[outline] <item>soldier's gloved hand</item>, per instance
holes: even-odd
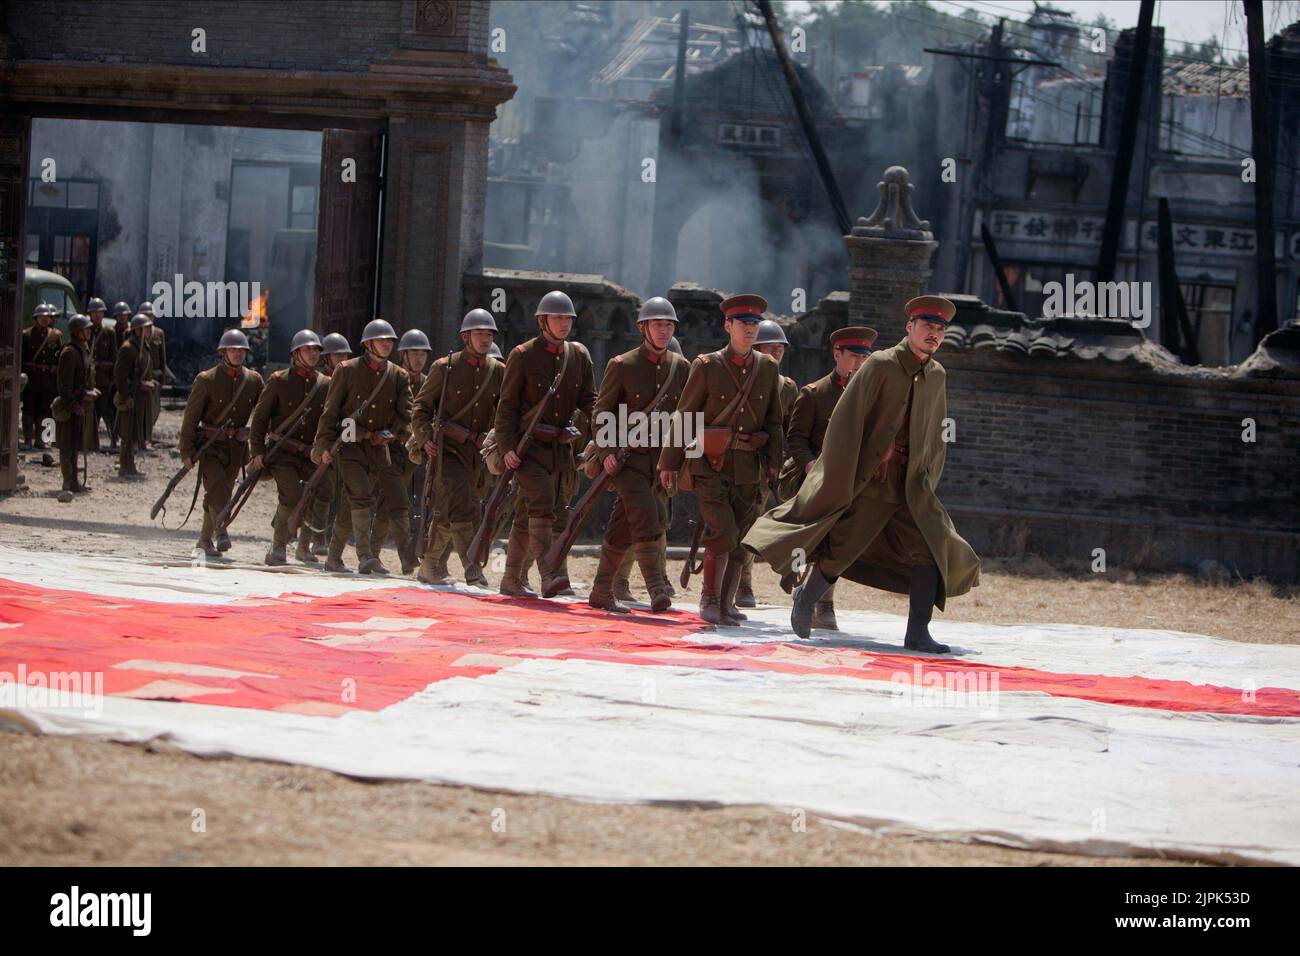
[[[332,463],[333,457],[330,451],[326,450],[321,452],[321,463],[328,465]]]
[[[617,455],[609,455],[604,459],[603,466],[605,472],[612,477],[615,473],[617,469]]]
[[[512,470],[518,469],[522,463],[521,459],[516,455],[514,451],[509,451],[505,454],[504,459],[506,466]]]
[[[194,460],[191,458],[183,458],[183,464],[186,469],[191,469],[194,464]]]
[[[665,490],[671,493],[672,489],[672,485],[674,478],[674,472],[670,469],[661,469],[659,472],[660,481]]]
[[[436,453],[436,446],[433,441],[430,439],[425,441],[422,447],[423,451],[432,459]]]
[[[256,470],[262,470],[264,467],[263,455],[256,455],[250,463],[251,467]]]

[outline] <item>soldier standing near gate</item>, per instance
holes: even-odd
[[[148,425],[148,447],[152,448],[154,441],[154,429],[161,410],[161,400],[167,367],[166,360],[166,339],[164,331],[158,326],[152,302],[146,299],[138,308],[138,313],[148,315],[152,323],[147,341],[151,356],[151,375],[156,387],[150,392],[149,401],[150,405]]]
[[[142,447],[147,435],[147,420],[150,412],[149,395],[155,385],[151,374],[151,354],[145,341],[153,321],[146,315],[138,314],[131,318],[129,337],[119,346],[114,368],[114,403],[116,411],[115,431],[120,443],[119,452],[118,476],[125,479],[144,479],[144,475],[136,469],[135,450]]]
[[[100,395],[95,388],[89,341],[91,321],[86,315],[76,314],[69,321],[69,341],[59,352],[56,379],[56,395],[52,403],[52,414],[56,423],[56,439],[62,475],[62,490],[75,493],[86,492],[91,489],[80,483],[77,476],[77,454],[86,450],[89,436],[95,432],[95,401]]]
[[[113,327],[104,324],[107,307],[103,299],[92,297],[87,306],[87,314],[91,323],[89,343],[93,386],[98,394],[87,431],[87,451],[99,451],[99,426],[101,419],[105,425],[112,442],[110,450],[116,450],[116,436],[113,430],[112,379],[117,347],[116,336]]]
[[[951,301],[927,294],[906,303],[906,335],[895,347],[872,354],[850,380],[831,416],[820,451],[796,497],[761,517],[746,537],[744,544],[781,575],[807,567],[807,576],[795,592],[790,626],[799,637],[808,638],[816,603],[840,576],[866,585],[909,595],[909,614],[904,647],[930,653],[947,653],[949,648],[931,638],[928,628],[934,606],[943,609],[947,598],[965,593],[979,583],[979,559],[959,535],[935,493],[945,461],[946,372],[934,357],[956,310]]]
[[[666,298],[654,297],[643,303],[636,322],[643,341],[639,347],[609,360],[594,407],[593,432],[598,436],[591,453],[597,465],[611,475],[610,484],[617,496],[604,536],[598,567],[589,600],[590,606],[616,612],[628,611],[613,592],[613,581],[627,551],[633,551],[648,589],[652,611],[666,611],[671,605],[663,542],[668,522],[668,493],[657,481],[656,466],[665,436],[652,421],[645,424],[646,443],[633,445],[631,457],[616,471],[619,446],[607,447],[598,444],[607,417],[627,421],[631,434],[634,414],[647,412],[664,395],[654,411],[666,418],[675,410],[688,374],[689,363],[668,349],[678,323],[674,307]]]
[[[253,412],[250,428],[251,468],[258,470],[266,469],[275,481],[278,499],[273,521],[273,541],[264,559],[267,565],[275,566],[287,564],[286,550],[290,535],[288,520],[301,497],[303,482],[310,478],[313,470],[310,454],[328,388],[328,379],[316,370],[321,354],[321,341],[313,330],[305,329],[296,333],[291,341],[291,367],[272,373]],[[295,560],[306,563],[319,563],[310,546],[311,529],[305,524],[299,529]],[[329,496],[317,496],[312,502],[310,526],[324,527],[328,516]],[[287,434],[278,431],[296,417],[297,421]],[[270,461],[266,460],[268,447],[280,442]]]
[[[42,433],[45,421],[50,415],[52,401],[57,391],[57,367],[63,340],[61,332],[52,326],[58,310],[52,305],[43,303],[36,306],[33,313],[33,325],[22,331],[21,364],[28,377],[22,392],[22,417],[23,445],[39,449],[47,448]]]
[[[409,438],[411,399],[408,377],[389,359],[398,339],[391,325],[383,319],[374,319],[365,326],[361,341],[365,353],[342,363],[331,376],[329,389],[317,429],[311,459],[317,463],[338,464],[344,495],[331,539],[325,569],[338,572],[348,571],[341,559],[351,525],[361,573],[384,575],[389,573],[372,548],[372,507],[377,503],[371,489],[379,485],[379,506],[392,528],[406,530],[409,525],[409,500],[389,451],[391,443],[403,443]]]
[[[246,426],[263,389],[263,378],[255,371],[244,366],[250,346],[243,331],[230,329],[223,333],[218,345],[219,364],[196,375],[185,407],[179,437],[179,452],[187,469],[197,466],[204,493],[202,525],[196,547],[208,557],[217,557],[232,546],[227,532],[222,528],[215,542],[216,518],[230,499],[241,467],[247,459],[249,430]],[[201,458],[195,461],[197,450],[215,436]],[[143,342],[150,349],[154,340],[150,334]],[[154,382],[161,382],[155,373]]]
[[[538,564],[543,596],[555,596],[570,585],[561,568],[548,567],[543,559],[551,543],[557,510],[568,504],[564,497],[565,470],[573,468],[573,434],[568,427],[576,411],[590,418],[595,399],[594,372],[590,355],[581,343],[567,341],[577,316],[571,300],[563,291],[551,291],[541,299],[535,313],[540,334],[514,348],[507,359],[494,428],[497,443],[504,451],[505,466],[514,470],[522,501],[509,537],[505,571],[500,586],[502,594],[528,594],[523,582],[525,558],[530,544]],[[564,375],[543,419],[533,431],[531,443],[522,459],[515,451],[542,399],[564,364]]]
[[[767,304],[760,295],[735,295],[720,302],[729,343],[724,349],[696,357],[676,411],[684,416],[703,412],[706,431],[700,436],[704,454],[688,461],[679,440],[663,450],[659,462],[661,484],[668,490],[685,462],[685,476],[694,487],[705,532],[702,540],[705,550],[702,577],[701,616],[710,623],[736,624],[746,619],[734,606],[743,563],[739,542],[757,515],[760,484],[769,477],[775,480],[775,468],[768,462],[768,442],[781,442],[782,415],[779,373],[775,362],[752,348]]]
[[[486,471],[479,449],[485,433],[492,427],[505,369],[504,363],[489,354],[498,328],[490,311],[475,308],[466,314],[459,329],[464,348],[451,356],[436,360],[414,401],[412,416],[411,458],[422,457],[434,483],[432,490],[439,516],[436,526],[430,526],[431,515],[421,513],[420,520],[426,522],[426,546],[416,578],[425,584],[448,584],[448,545],[452,546],[461,559],[467,585],[489,586],[483,571],[467,557],[480,513],[482,476]],[[440,404],[444,418],[438,431],[442,446],[440,467],[436,457],[438,450],[432,438]]]

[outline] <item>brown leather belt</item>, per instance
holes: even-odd
[[[282,436],[270,431],[267,435],[267,439],[270,444],[274,444],[280,441],[279,448],[297,456],[303,457],[308,456],[311,450],[311,445],[302,441],[290,438],[285,438],[281,441]]]
[[[738,433],[734,435],[729,447],[734,450],[750,452],[757,452],[765,446],[769,437],[767,433],[763,431],[749,433]]]
[[[364,442],[368,444],[377,446],[384,445],[396,439],[396,436],[391,433],[385,434],[383,430],[358,429],[356,435],[358,442]]]
[[[578,438],[578,431],[568,426],[564,427],[540,424],[532,432],[533,440],[548,444],[552,443],[571,444]]]
[[[227,426],[212,426],[201,424],[199,426],[203,433],[205,438],[211,438],[216,435],[225,434],[225,440],[241,441],[246,441],[250,433],[250,429],[246,427],[238,428]]]

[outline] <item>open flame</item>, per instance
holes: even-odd
[[[263,328],[269,327],[269,318],[266,309],[267,292],[262,292],[241,320],[240,327],[244,329]]]

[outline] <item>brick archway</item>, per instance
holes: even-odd
[[[15,352],[21,327],[23,221],[31,119],[42,117],[324,130],[316,283],[317,325],[346,329],[377,311],[402,328],[423,328],[437,350],[457,341],[463,274],[481,271],[488,126],[514,89],[508,73],[488,56],[488,0],[343,0],[314,8],[306,18],[296,5],[191,2],[165,7],[139,0],[89,5],[58,0],[7,0],[0,12],[0,244],[0,493],[15,487],[19,378]],[[355,179],[332,167],[340,158],[356,159]]]

